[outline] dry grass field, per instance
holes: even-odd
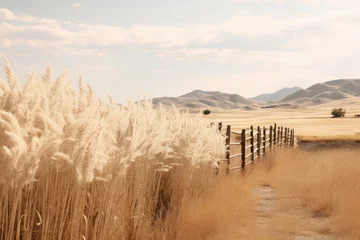
[[[299,149],[274,149],[265,157],[259,159],[244,172],[234,172],[228,177],[223,170],[216,174],[217,163],[225,153],[224,138],[210,122],[217,120],[232,124],[236,130],[251,125],[283,124],[295,128],[298,134],[309,137],[333,137],[339,135],[348,138],[356,137],[357,118],[335,119],[327,118],[332,106],[294,110],[278,109],[250,111],[232,111],[212,113],[209,117],[197,116],[174,109],[155,108],[147,101],[119,106],[110,98],[108,103],[96,97],[91,87],[79,82],[79,90],[75,91],[64,73],[55,81],[49,67],[41,78],[32,74],[22,88],[9,63],[5,60],[6,81],[0,81],[0,239],[33,240],[62,239],[185,240],[214,240],[316,239],[360,239],[360,232],[358,203],[360,199],[358,150],[323,150],[315,152],[306,152]],[[356,104],[344,101],[341,105],[351,114],[357,113]]]
[[[262,215],[262,227],[251,230],[251,227],[247,226],[249,235],[241,239],[360,239],[359,224],[360,214],[358,204],[360,200],[359,183],[359,150],[353,149],[343,149],[345,142],[360,141],[360,119],[353,116],[360,113],[360,98],[351,98],[311,107],[300,107],[295,109],[279,108],[273,108],[249,111],[240,110],[220,111],[213,111],[207,118],[213,122],[222,121],[223,125],[230,124],[235,132],[252,125],[257,126],[267,126],[276,123],[280,126],[288,126],[295,129],[297,139],[302,141],[316,144],[320,142],[325,143],[319,151],[312,151],[292,150],[288,152],[277,152],[270,161],[259,161],[252,173],[251,180],[254,184],[253,189],[265,186],[272,191],[271,197],[265,195],[265,205],[272,209],[267,209],[265,217],[263,212],[252,213],[253,220]],[[341,107],[346,109],[346,117],[335,119],[331,117],[331,109]],[[337,144],[327,146],[326,142],[337,142]],[[235,235],[224,239],[238,239]],[[336,149],[329,147],[334,145]],[[315,149],[320,147],[315,145]]]
[[[231,124],[234,130],[239,130],[248,127],[252,124],[255,126],[267,126],[276,123],[280,126],[286,126],[296,129],[296,137],[302,137],[306,139],[311,139],[316,140],[323,139],[327,140],[346,139],[353,139],[360,140],[360,118],[354,118],[354,114],[360,114],[360,98],[350,98],[343,100],[335,101],[331,103],[324,104],[311,107],[300,107],[295,109],[281,108],[276,108],[262,109],[250,111],[240,110],[216,111],[209,115],[207,118],[213,121],[221,121],[225,124]],[[346,118],[331,118],[331,110],[334,108],[339,108],[341,107],[346,110]]]
[[[108,103],[96,97],[91,87],[79,80],[79,91],[74,90],[65,73],[54,80],[50,66],[43,76],[31,75],[23,87],[5,58],[6,81],[0,81],[0,239],[148,239],[154,232],[154,240],[163,235],[171,239],[177,231],[173,230],[176,225],[181,207],[190,199],[194,198],[211,186],[217,163],[224,153],[224,137],[218,133],[216,126],[210,126],[207,120],[174,109],[170,111],[160,108],[154,109],[150,101],[119,106],[110,96]]]
[[[225,179],[220,179],[208,193],[184,206],[178,227],[181,233],[181,239],[195,240],[200,239],[218,240],[223,239],[231,240],[244,239],[250,240],[281,239],[297,239],[355,240],[360,238],[360,209],[358,205],[360,198],[359,176],[360,162],[356,160],[360,150],[328,150],[315,152],[304,152],[300,150],[282,150],[260,160],[244,174],[235,173]]]

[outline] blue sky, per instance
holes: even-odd
[[[204,0],[158,0],[148,1],[142,0],[123,1],[106,0],[62,1],[40,0],[1,0],[0,5],[0,54],[8,57],[22,82],[26,80],[28,72],[42,73],[49,62],[56,76],[66,69],[71,79],[77,81],[79,75],[94,88],[98,96],[105,97],[110,94],[119,102],[140,97],[177,96],[196,89],[215,90],[238,94],[249,97],[265,92],[271,92],[283,87],[299,86],[307,87],[315,83],[338,78],[360,78],[360,70],[358,58],[360,52],[360,2],[353,0]],[[0,78],[4,78],[4,74],[1,70]]]

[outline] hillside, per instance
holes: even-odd
[[[153,99],[153,104],[156,106],[160,104],[166,107],[169,107],[173,105],[180,108],[186,108],[203,109],[207,108],[212,109],[230,109],[243,108],[248,110],[255,108],[251,105],[257,105],[255,101],[248,99],[236,94],[232,94],[224,93],[216,91],[207,91],[195,90],[195,91],[188,93],[178,97],[161,97]]]
[[[360,96],[360,79],[340,79],[338,80],[334,80],[323,83],[319,83],[312,86],[306,89],[302,89],[282,99],[281,102],[285,102],[294,104],[299,105],[315,105],[322,104],[338,100]]]
[[[178,97],[164,97],[154,98],[153,101],[154,106],[162,105],[165,107],[169,107],[173,106],[195,110],[200,109],[215,109],[224,110],[237,109],[252,110],[266,107],[263,102],[274,102],[280,106],[286,106],[283,104],[289,104],[292,106],[311,106],[329,103],[340,100],[352,98],[360,96],[360,79],[340,79],[316,84],[306,89],[302,89],[298,87],[288,88],[281,89],[273,93],[263,94],[253,98],[248,99],[236,94],[230,94],[217,91],[208,91],[196,90]]]
[[[267,93],[259,95],[249,99],[255,100],[267,102],[272,101],[278,101],[302,89],[299,87],[293,87],[291,88],[284,88],[277,91],[273,93]]]

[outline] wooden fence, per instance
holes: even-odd
[[[227,164],[227,174],[232,170],[240,169],[244,170],[247,165],[253,163],[257,159],[264,155],[272,149],[275,148],[294,147],[295,143],[295,138],[294,129],[292,129],[274,124],[268,128],[259,126],[255,128],[252,126],[248,129],[243,129],[239,132],[232,131],[231,125],[227,125],[226,130],[226,157],[221,161]],[[222,132],[222,124],[220,121],[219,126],[219,131]]]

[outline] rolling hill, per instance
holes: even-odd
[[[262,94],[258,96],[249,99],[255,100],[267,102],[274,101],[278,101],[302,89],[299,87],[293,87],[291,88],[284,88],[277,91],[273,93],[268,93]]]
[[[284,107],[288,105],[292,107],[295,106],[311,106],[329,103],[345,99],[360,97],[360,79],[340,79],[316,84],[306,89],[302,89],[298,87],[279,89],[281,90],[268,94],[263,94],[253,98],[248,99],[236,94],[230,94],[217,91],[208,91],[196,90],[180,96],[178,97],[163,97],[153,98],[153,103],[155,107],[161,105],[165,107],[172,107],[173,105],[179,108],[185,108],[190,110],[209,109],[227,110],[234,109],[252,110],[266,107],[265,102],[274,102],[275,106]]]
[[[178,97],[164,97],[154,98],[153,101],[154,106],[158,106],[160,104],[165,107],[169,107],[173,105],[180,108],[206,109],[233,109],[242,108],[248,110],[253,109],[256,105],[256,101],[248,99],[236,94],[232,94],[224,93],[216,91],[206,91],[196,90]]]
[[[282,99],[281,102],[285,102],[294,104],[299,105],[315,105],[322,104],[338,100],[360,96],[360,79],[340,79],[338,80],[334,80],[323,83],[319,83],[312,86],[306,89],[302,89]]]

